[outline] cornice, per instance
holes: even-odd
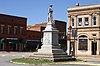
[[[68,8],[68,11],[72,11],[81,10],[85,10],[96,9],[100,9],[100,4],[96,4],[94,5],[81,6]]]

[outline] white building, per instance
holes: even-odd
[[[78,55],[100,55],[100,4],[91,5],[85,6],[79,6],[79,4],[77,4],[76,7],[72,7],[68,8],[68,27],[71,27],[77,29],[77,37],[75,37],[75,44],[74,42],[74,38],[72,36],[72,29],[68,29],[68,32],[70,36],[70,38],[67,43],[68,45],[67,44],[67,49],[70,53],[68,54],[71,54],[71,50],[72,51],[75,49],[75,54]],[[75,48],[73,48],[73,44],[75,47]]]

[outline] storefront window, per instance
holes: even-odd
[[[88,46],[88,40],[87,36],[83,36],[85,35],[79,37],[79,50],[87,50]]]

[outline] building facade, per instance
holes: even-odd
[[[38,50],[41,46],[41,32],[37,31],[27,30],[26,33],[27,31],[26,40],[27,38],[26,42],[25,46],[26,44],[25,51],[37,51],[37,48]]]
[[[25,34],[26,36],[26,29],[27,23],[26,25],[27,22],[27,18],[26,18],[15,16],[8,15],[4,14],[0,14],[0,50],[3,51],[1,50],[8,51],[14,51],[12,50],[17,51],[22,51],[24,48],[24,42],[26,39]]]
[[[35,51],[39,48],[41,48],[43,35],[43,31],[45,28],[47,24],[48,23],[36,24],[31,26],[27,26],[27,18],[16,16],[8,15],[4,14],[0,14],[0,18],[1,16],[0,21],[0,51]],[[66,51],[66,45],[67,47],[66,42],[66,22],[61,21],[57,20],[54,20],[55,26],[57,29],[58,31],[59,29],[59,44],[64,51]]]
[[[100,4],[90,5],[84,6],[80,6],[78,5],[80,4],[76,5],[76,7],[69,7],[68,10],[68,29],[69,27],[68,32],[69,36],[68,40],[67,44],[68,42],[67,46],[68,54],[72,54],[74,51],[76,55],[100,55]],[[77,36],[76,37],[72,37],[72,36],[74,32],[71,30],[76,29],[77,33]]]

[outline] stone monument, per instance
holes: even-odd
[[[48,11],[48,22],[46,27],[44,31],[43,29],[43,43],[41,44],[44,44],[40,47],[42,48],[37,51],[39,52],[35,52],[31,57],[33,57],[35,59],[43,59],[53,61],[57,61],[66,60],[72,57],[70,56],[69,56],[61,49],[60,48],[58,41],[58,30],[57,30],[53,21],[53,14],[52,16],[53,13],[52,4],[51,4]]]

